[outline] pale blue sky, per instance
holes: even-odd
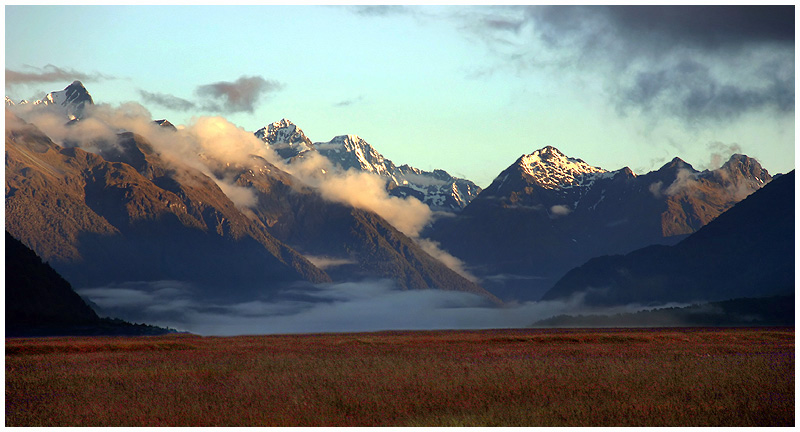
[[[640,174],[659,167],[677,155],[699,169],[716,168],[711,161],[734,150],[758,158],[772,174],[794,169],[794,22],[786,23],[787,10],[713,10],[610,8],[478,7],[212,6],[5,6],[6,95],[15,100],[41,97],[48,91],[64,89],[75,77],[81,79],[97,103],[140,102],[156,119],[165,118],[177,124],[188,124],[193,116],[221,115],[250,132],[285,117],[297,123],[313,141],[327,141],[336,135],[359,134],[397,165],[406,163],[424,169],[441,168],[484,186],[520,156],[550,144],[591,164],[612,170],[627,166]],[[237,83],[241,77],[254,77],[260,85],[256,97],[232,108],[199,89],[215,83]],[[772,16],[784,16],[776,25]]]

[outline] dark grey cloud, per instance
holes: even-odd
[[[629,33],[632,37],[663,38],[676,42],[710,49],[749,43],[774,42],[794,44],[794,6],[616,6],[618,7],[603,7],[613,26]]]
[[[624,111],[631,106],[646,112],[657,110],[666,111],[683,118],[734,119],[747,112],[767,108],[788,114],[794,110],[794,80],[776,76],[770,77],[765,83],[740,82],[733,84],[720,82],[710,71],[709,67],[692,60],[685,60],[672,67],[638,72],[631,84],[620,89],[619,108]]]
[[[71,82],[75,80],[101,80],[114,79],[115,77],[99,73],[88,73],[77,71],[73,69],[63,68],[50,64],[40,68],[30,66],[27,71],[17,71],[6,68],[5,73],[6,86],[11,86],[19,84],[45,83],[54,82]]]
[[[232,82],[223,81],[199,86],[196,91],[199,96],[213,99],[203,104],[206,109],[214,111],[223,111],[228,113],[245,112],[253,112],[256,105],[265,95],[275,92],[283,88],[283,84],[276,81],[268,80],[259,76],[243,76]]]
[[[782,114],[794,112],[794,6],[522,6],[483,9],[471,18],[468,28],[493,50],[503,56],[506,65],[519,71],[548,70],[561,78],[573,73],[580,77],[595,77],[602,81],[609,100],[622,114],[638,111],[660,118],[666,116],[676,117],[690,123],[700,121],[732,121],[749,112],[769,110]],[[489,75],[485,71],[476,77]]]
[[[623,42],[629,49],[635,45],[649,50],[655,47],[674,47],[679,46],[700,48],[706,50],[739,47],[746,44],[771,42],[790,45],[794,45],[794,6],[532,6],[525,9],[525,16],[532,20],[543,38],[552,43],[577,35],[589,44],[593,41],[601,41],[611,37],[617,42]]]
[[[144,102],[151,103],[170,109],[180,111],[188,111],[197,108],[197,104],[188,100],[177,97],[172,95],[160,93],[154,93],[139,89],[138,91]]]

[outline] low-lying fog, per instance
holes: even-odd
[[[467,293],[436,290],[401,290],[389,279],[316,285],[297,284],[280,292],[277,296],[269,300],[254,300],[241,303],[223,304],[210,304],[193,298],[191,285],[178,281],[132,282],[78,290],[83,297],[91,301],[101,315],[120,318],[134,322],[164,326],[202,335],[226,335],[333,332],[350,332],[392,330],[512,328],[528,327],[539,320],[562,314],[585,314],[599,311],[582,306],[580,296],[564,301],[525,302],[495,306],[479,296]],[[608,313],[631,312],[644,309],[636,304],[604,311]]]

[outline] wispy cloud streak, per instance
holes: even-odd
[[[168,94],[149,92],[141,89],[137,91],[145,102],[155,104],[170,109],[178,111],[189,111],[197,108],[197,104],[191,101]]]
[[[99,73],[88,73],[82,72],[72,69],[66,69],[50,64],[41,68],[31,67],[26,71],[13,70],[6,68],[5,73],[6,87],[21,84],[46,83],[55,82],[70,82],[74,80],[105,80],[114,79],[116,77]]]

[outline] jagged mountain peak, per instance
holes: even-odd
[[[76,80],[62,90],[48,93],[43,101],[47,104],[58,104],[66,107],[69,104],[76,104],[88,102],[88,103],[93,104],[92,97],[81,81]]]
[[[263,141],[284,159],[290,159],[313,149],[313,143],[298,126],[286,118],[282,118],[281,120],[274,122],[263,127],[255,132],[254,135]]]
[[[269,144],[289,144],[302,142],[310,145],[311,141],[307,138],[301,129],[296,124],[285,118],[269,124],[256,131],[255,135]]]
[[[683,169],[687,169],[691,171],[696,171],[692,166],[692,165],[678,157],[674,157],[671,161],[662,166],[658,171],[667,170]]]
[[[69,90],[70,89],[74,91],[84,91],[88,93],[88,92],[83,84],[80,80],[74,80],[71,84],[66,87],[65,90]]]
[[[281,129],[289,129],[293,132],[298,129],[297,125],[285,118],[283,118],[280,120],[272,123],[261,129],[266,129],[266,131],[273,131]]]
[[[71,120],[76,120],[83,116],[86,105],[93,105],[94,103],[91,95],[79,80],[76,80],[62,90],[50,92],[43,99],[32,102],[34,106],[57,106],[61,107],[65,115]],[[6,101],[6,106],[13,106],[13,104],[7,96]],[[27,104],[29,101],[21,101],[20,105]]]
[[[307,152],[314,152],[326,158],[338,169],[345,171],[352,170],[374,173],[386,179],[389,193],[400,198],[412,196],[438,210],[451,211],[459,211],[479,193],[481,189],[468,180],[453,177],[443,170],[425,171],[408,166],[396,167],[392,161],[386,158],[362,137],[353,134],[339,135],[326,142],[311,142],[297,125],[284,118],[279,121],[269,124],[255,132],[256,136],[264,142],[288,163],[302,159]]]
[[[521,173],[543,188],[552,189],[565,186],[581,184],[581,180],[585,175],[607,173],[605,169],[592,166],[580,159],[569,157],[553,146],[547,146],[530,154],[521,156],[514,165],[520,169]]]
[[[733,181],[734,183],[742,181],[749,182],[756,184],[763,185],[771,181],[774,178],[761,165],[757,160],[742,154],[735,154],[718,169],[711,172],[717,176],[727,177],[726,180]]]
[[[166,119],[162,119],[158,120],[155,120],[154,123],[158,124],[158,125],[174,131],[178,130],[177,129],[173,124]]]
[[[760,163],[755,159],[743,154],[733,154],[728,161],[723,164],[721,168],[731,170],[737,170],[746,175],[750,174],[756,177],[761,177],[762,173],[764,170]]]
[[[283,127],[294,124],[293,122],[284,117],[280,120],[272,123],[275,127]]]
[[[61,91],[53,91],[45,95],[43,99],[34,101],[32,105],[57,105],[63,107],[67,116],[71,121],[81,117],[86,105],[93,105],[94,103],[91,95],[80,80],[75,80]],[[6,95],[6,106],[12,106],[17,105]],[[26,100],[21,100],[18,105],[24,105],[30,102]]]
[[[350,135],[340,135],[335,137],[327,143],[316,143],[314,144],[321,154],[345,170],[353,168],[363,171],[372,172],[386,177],[395,184],[400,184],[394,174],[396,167],[392,162],[381,154],[365,140],[357,135],[348,134]]]

